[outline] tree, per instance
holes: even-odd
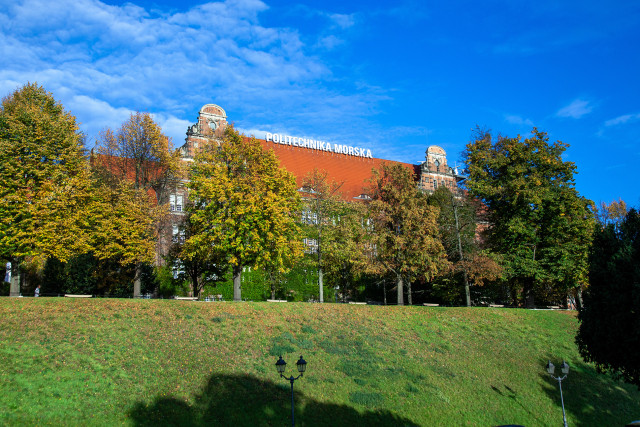
[[[455,196],[447,187],[441,186],[428,198],[429,205],[439,207],[438,225],[442,242],[450,261],[454,262],[452,272],[462,272],[465,297],[467,306],[471,306],[470,291],[466,261],[476,248],[475,241],[476,222],[475,217],[476,207],[470,203],[465,193],[461,192]]]
[[[479,198],[488,208],[490,226],[487,233],[487,244],[491,250],[502,255],[510,281],[523,289],[523,296],[527,306],[534,306],[534,292],[549,298],[556,298],[586,281],[588,249],[594,224],[592,202],[580,196],[574,187],[573,175],[576,169],[575,165],[561,158],[568,145],[559,141],[550,145],[547,135],[534,128],[528,139],[499,137],[494,141],[489,132],[477,129],[475,140],[468,144],[464,156],[469,175],[466,185],[472,195]]]
[[[324,267],[329,277],[329,283],[333,284],[336,291],[336,300],[338,288],[345,297],[351,291],[358,278],[368,271],[368,265],[374,255],[372,244],[371,222],[368,215],[367,206],[361,203],[354,203],[341,200],[336,200],[331,209],[332,217],[324,231]]]
[[[306,238],[312,239],[316,242],[315,251],[316,262],[318,273],[319,301],[324,303],[324,293],[323,274],[325,269],[323,257],[323,253],[325,248],[325,235],[328,227],[334,226],[337,205],[339,204],[340,198],[339,190],[342,184],[334,181],[330,182],[329,181],[327,172],[314,169],[303,179],[302,188],[305,199],[302,214],[302,222],[305,229]]]
[[[192,202],[191,220],[198,232],[190,237],[185,243],[184,254],[192,254],[203,250],[216,251],[222,255],[232,268],[235,301],[241,301],[241,274],[244,266],[254,266],[286,271],[302,252],[301,232],[294,219],[300,214],[301,204],[295,180],[292,174],[281,168],[273,151],[264,149],[256,139],[242,137],[232,126],[228,126],[221,141],[212,140],[210,144],[205,145],[195,157],[191,172],[191,180],[188,185]]]
[[[149,113],[136,112],[115,131],[108,129],[102,132],[98,139],[95,151],[96,155],[92,157],[92,165],[95,171],[102,173],[105,182],[111,181],[113,188],[123,188],[120,183],[126,181],[131,182],[135,191],[143,193],[151,193],[155,195],[155,203],[150,203],[145,206],[137,205],[149,215],[162,211],[154,211],[156,205],[162,206],[167,204],[170,188],[175,187],[182,175],[181,160],[178,150],[174,149],[169,138],[164,135],[160,127],[153,119]],[[142,260],[140,260],[136,269],[136,275],[134,281],[134,297],[140,295],[140,279]],[[156,215],[155,223],[158,230],[163,226]],[[144,202],[144,196],[139,195],[134,198],[139,203]],[[166,206],[162,209],[167,212]]]
[[[583,305],[579,311],[580,324],[576,339],[580,353],[585,360],[594,363],[600,372],[612,372],[627,381],[640,387],[640,360],[636,351],[640,346],[640,314],[638,310],[640,304],[640,213],[635,209],[631,209],[620,224],[610,223],[595,231],[593,245],[590,252],[589,285],[585,292]]]
[[[628,211],[626,203],[621,198],[617,201],[613,201],[608,204],[604,202],[600,202],[597,207],[596,214],[596,218],[600,226],[604,227],[611,223],[618,225],[626,216]]]
[[[71,190],[82,180],[86,165],[83,155],[83,137],[79,132],[74,116],[64,110],[63,106],[39,85],[29,83],[2,100],[0,114],[0,257],[11,260],[13,268],[11,295],[19,295],[19,265],[22,260],[42,259],[44,252],[48,251],[68,254],[83,247],[85,242],[79,238],[73,239],[79,219],[74,211],[66,226],[58,229],[60,234],[52,235],[41,232],[37,227],[38,223],[34,218],[37,213],[46,210],[58,217],[69,207],[51,202],[61,195],[61,190]],[[65,246],[70,241],[73,246]]]
[[[438,234],[437,222],[438,208],[428,205],[426,196],[417,189],[412,171],[400,164],[385,163],[379,170],[374,170],[369,194],[372,199],[368,204],[370,217],[373,222],[372,241],[375,254],[372,266],[375,270],[392,272],[396,279],[398,305],[404,305],[403,287],[405,280],[408,284],[408,302],[412,305],[411,282],[418,277],[423,277],[428,281],[447,265],[446,255]]]
[[[178,234],[174,236],[174,240],[171,248],[169,252],[168,260],[172,266],[180,271],[178,277],[186,278],[190,283],[194,298],[198,297],[205,285],[214,283],[222,278],[225,273],[226,267],[224,259],[218,251],[214,251],[207,247],[198,247],[186,246],[185,242],[189,240],[192,236],[197,235],[200,231],[192,220],[193,209],[187,207],[187,212],[180,226]]]

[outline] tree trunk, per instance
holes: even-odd
[[[275,283],[272,283],[271,286],[271,299],[274,300],[275,298],[275,294],[276,290],[275,287]]]
[[[10,291],[10,296],[16,297],[20,296],[20,270],[18,261],[12,258],[11,263],[11,268]]]
[[[584,306],[583,307],[582,288],[583,287],[579,286],[576,292],[576,299],[577,305],[579,310],[582,310]]]
[[[411,306],[412,304],[412,283],[410,279],[407,283],[408,304],[409,305]]]
[[[242,301],[241,292],[241,280],[242,266],[236,265],[238,266],[233,266],[233,293],[234,293],[233,297],[234,301]]]
[[[386,286],[386,280],[383,279],[383,296],[384,304],[386,307],[387,303]]]
[[[321,267],[319,267],[318,269],[318,273],[319,293],[319,302],[322,303],[324,302],[323,287],[323,271]]]
[[[404,305],[403,284],[403,280],[401,276],[402,275],[397,275],[397,304],[400,305]]]
[[[142,269],[142,265],[141,263],[137,263],[136,265],[134,282],[134,286],[133,297],[135,298],[139,298],[141,294],[141,281]]]
[[[456,230],[456,234],[458,246],[460,261],[464,261],[464,256],[462,248],[461,240],[459,223],[457,211],[457,206],[452,196],[452,200],[455,222]],[[466,302],[467,307],[471,307],[470,291],[466,267],[463,272],[464,276],[464,282]]]
[[[465,289],[466,303],[467,307],[471,307],[470,290],[469,281],[468,283],[468,278],[466,270],[463,272],[464,276],[464,285]]]
[[[193,296],[197,298],[199,297],[199,286],[198,279],[197,277],[193,277],[192,280],[192,286]]]
[[[524,304],[526,308],[535,308],[534,287],[533,279],[529,279],[525,281],[525,283],[523,291],[523,295],[525,304]]]

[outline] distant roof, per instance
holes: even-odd
[[[296,176],[298,186],[301,186],[305,176],[315,169],[327,172],[329,180],[343,183],[339,191],[345,200],[350,200],[363,194],[374,169],[378,169],[385,163],[400,163],[417,174],[419,167],[411,164],[380,159],[353,156],[337,153],[277,144],[263,140],[259,140],[264,148],[273,150],[280,161],[280,165]]]

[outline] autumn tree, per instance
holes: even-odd
[[[375,254],[372,242],[374,236],[372,232],[372,224],[369,218],[366,205],[360,202],[349,202],[342,200],[336,200],[332,206],[332,216],[324,232],[324,267],[328,275],[329,281],[345,295],[350,291],[358,278],[370,271],[369,265]]]
[[[174,235],[172,245],[168,255],[168,260],[171,265],[180,270],[180,276],[189,281],[194,297],[198,297],[206,284],[213,284],[221,278],[227,269],[226,261],[219,251],[212,250],[208,247],[199,247],[185,244],[193,235],[198,235],[201,231],[196,224],[192,221],[193,209],[187,206],[187,211],[182,222],[178,227],[178,233]]]
[[[86,175],[85,160],[83,156],[83,139],[74,117],[41,86],[29,83],[3,99],[0,111],[0,257],[11,260],[13,268],[11,295],[19,295],[19,265],[22,261],[45,257],[47,252],[56,253],[63,258],[72,252],[81,251],[87,242],[80,236],[73,237],[81,219],[77,212],[69,211],[71,206],[56,202],[62,197],[73,196],[76,187],[81,186]],[[46,211],[47,216],[65,217],[66,225],[57,228],[56,234],[47,234],[38,228],[41,224],[36,217]]]
[[[494,280],[499,277],[501,269],[491,254],[481,249],[477,237],[477,213],[482,209],[478,202],[470,197],[465,191],[459,191],[455,194],[445,186],[440,186],[435,192],[428,197],[429,204],[439,208],[438,225],[441,239],[451,265],[449,270],[443,272],[447,281],[459,284],[461,278],[463,286],[466,306],[471,306],[470,284],[481,286],[488,280]]]
[[[625,218],[628,211],[626,203],[620,198],[617,202],[615,200],[608,204],[601,201],[597,206],[596,213],[596,218],[601,227],[605,227],[610,224],[620,224]]]
[[[231,267],[233,276],[234,300],[241,301],[241,274],[244,266],[253,266],[285,271],[302,252],[301,232],[294,219],[300,214],[301,204],[295,180],[292,174],[281,168],[273,151],[265,150],[255,138],[245,138],[229,125],[222,140],[205,145],[195,157],[188,186],[193,204],[191,220],[198,231],[185,242],[185,254],[191,254],[203,249],[219,252]]]
[[[324,286],[323,279],[325,267],[323,256],[326,244],[325,240],[328,229],[334,225],[337,212],[337,207],[340,201],[340,195],[339,191],[342,184],[329,179],[327,172],[315,169],[305,176],[302,181],[303,207],[301,221],[304,228],[305,237],[317,243],[312,247],[316,252],[312,254],[315,258],[318,275],[319,301],[324,303]]]
[[[585,292],[583,305],[579,311],[579,328],[576,340],[581,355],[586,361],[594,363],[600,372],[612,372],[626,381],[640,387],[640,361],[637,350],[640,346],[640,316],[638,312],[640,305],[640,213],[632,208],[619,223],[610,223],[595,231],[593,245],[590,252],[589,285]]]
[[[568,290],[585,282],[588,264],[587,256],[594,224],[592,202],[579,195],[574,186],[575,165],[561,158],[568,145],[561,142],[550,143],[547,135],[534,128],[531,137],[524,139],[520,137],[512,138],[499,136],[495,140],[488,131],[478,130],[473,141],[468,144],[464,154],[469,176],[465,184],[472,195],[479,198],[487,206],[490,225],[487,235],[487,244],[491,250],[502,255],[510,282],[521,288],[527,306],[534,306],[534,292],[554,300],[566,295]]]
[[[419,276],[429,280],[447,265],[446,255],[438,234],[437,220],[439,209],[428,205],[426,195],[418,190],[414,179],[413,172],[401,164],[384,163],[380,169],[373,171],[369,193],[372,200],[368,203],[370,217],[372,221],[372,242],[375,253],[372,266],[381,272],[386,271],[392,272],[396,279],[397,293],[397,301],[400,306],[404,304],[403,288],[405,281],[408,285],[408,302],[412,305],[411,282]]]
[[[139,208],[143,214],[150,215],[168,210],[165,206],[163,210],[158,211],[155,206],[167,205],[169,190],[175,187],[182,174],[181,162],[179,152],[174,149],[169,138],[163,134],[161,128],[153,119],[149,113],[135,112],[117,130],[107,129],[99,136],[92,160],[92,166],[97,173],[101,173],[105,182],[111,181],[113,189],[124,188],[121,183],[126,181],[131,183],[135,192],[141,193],[135,196],[135,207]],[[134,297],[140,295],[140,278],[142,258],[138,262],[134,284]],[[154,216],[157,237],[162,226],[161,217]],[[142,205],[145,198],[144,194],[153,194],[156,199]]]

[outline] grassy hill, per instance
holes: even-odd
[[[274,363],[281,353],[291,369],[301,354],[308,363],[307,373],[295,383],[296,425],[453,425],[479,425],[520,424],[528,426],[561,425],[562,415],[557,384],[543,371],[547,358],[559,363],[564,357],[573,368],[563,385],[569,425],[616,426],[640,418],[640,391],[598,373],[579,358],[574,341],[577,324],[574,313],[512,309],[397,307],[292,303],[246,303],[108,299],[0,298],[0,424],[27,425],[288,425],[290,421],[290,384],[277,376]]]

